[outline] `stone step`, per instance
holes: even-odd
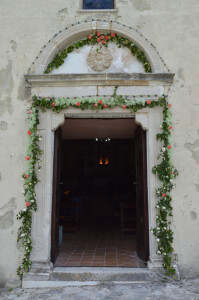
[[[40,288],[53,287],[75,286],[90,285],[97,285],[105,283],[107,284],[110,283],[118,284],[123,283],[127,284],[139,282],[145,282],[149,281],[151,277],[150,272],[147,268],[118,268],[90,267],[56,267],[52,268],[48,275],[45,272],[44,274],[40,273],[34,274],[29,272],[28,274],[24,276],[22,283],[22,288],[32,288],[36,287]]]
[[[142,268],[119,268],[113,267],[115,268],[109,267],[110,268],[96,267],[73,267],[67,268],[59,267],[55,267],[53,271],[53,272],[50,273],[50,280],[69,281],[144,281],[149,279],[149,273],[148,269]]]

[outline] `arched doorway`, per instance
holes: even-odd
[[[78,24],[56,35],[43,49],[40,56],[37,60],[29,74],[25,76],[32,95],[36,95],[42,97],[61,97],[65,95],[72,97],[86,96],[90,95],[93,96],[112,95],[114,92],[114,86],[119,85],[118,93],[127,96],[141,97],[155,99],[166,93],[174,74],[167,73],[164,68],[164,65],[154,47],[138,32],[132,29],[113,22],[99,21],[94,21],[90,23]],[[158,185],[158,180],[155,175],[151,173],[151,169],[157,163],[157,155],[160,145],[156,140],[156,134],[159,130],[162,117],[162,112],[160,107],[156,107],[152,109],[146,108],[134,113],[118,108],[97,113],[88,110],[78,112],[73,108],[62,110],[59,114],[49,111],[44,114],[40,112],[40,129],[44,137],[41,143],[41,147],[44,151],[43,164],[37,188],[38,210],[33,216],[32,236],[33,242],[33,250],[31,254],[31,259],[33,262],[29,276],[42,269],[44,278],[49,278],[51,270],[51,231],[52,209],[52,195],[54,144],[54,131],[65,122],[65,118],[98,118],[103,117],[110,118],[130,118],[135,117],[136,123],[141,125],[142,129],[146,130],[147,183],[148,187],[148,219],[149,228],[155,226],[155,206],[156,200],[155,189]],[[47,66],[59,49],[63,49],[73,42],[99,29],[102,32],[113,31],[135,42],[141,49],[145,51],[147,58],[150,62],[153,73],[105,73],[101,74],[97,73],[93,74],[55,74],[45,75],[43,74]],[[148,266],[153,267],[159,266],[160,260],[156,253],[156,242],[153,236],[149,233],[149,259]]]

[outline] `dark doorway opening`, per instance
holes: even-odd
[[[135,123],[134,119],[67,119],[64,125],[55,132],[54,170],[53,183],[52,233],[51,259],[55,266],[73,266],[136,267],[145,267],[149,257],[148,225],[147,174],[146,149],[146,133]]]

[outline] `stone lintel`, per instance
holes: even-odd
[[[166,85],[170,85],[174,77],[174,73],[110,73],[108,74],[105,73],[101,74],[56,74],[31,75],[27,74],[25,77],[27,83],[27,87],[52,87],[75,86],[92,86],[90,85],[99,86],[114,86],[118,85],[129,86],[135,86]]]

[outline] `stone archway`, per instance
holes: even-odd
[[[166,93],[174,74],[164,73],[164,66],[160,58],[152,45],[137,32],[131,29],[116,23],[110,22],[95,21],[76,25],[67,30],[62,32],[54,37],[44,49],[36,63],[34,73],[25,76],[32,95],[48,97],[58,97],[66,95],[73,97],[81,95],[86,96],[90,92],[93,96],[112,95],[114,90],[115,85],[119,85],[118,94],[147,97],[150,94],[150,99],[154,99]],[[133,114],[120,108],[116,108],[98,113],[90,111],[77,111],[71,108],[60,112],[59,114],[49,111],[45,113],[40,113],[40,129],[43,136],[41,147],[44,150],[42,171],[39,176],[40,181],[37,187],[38,211],[33,214],[32,236],[33,244],[33,249],[31,254],[32,266],[28,275],[24,277],[24,282],[38,280],[35,275],[39,272],[41,280],[49,280],[51,272],[50,252],[51,248],[51,217],[53,162],[53,150],[54,132],[59,126],[63,124],[66,117],[91,118],[124,118],[135,117],[136,122],[147,132],[147,148],[148,186],[149,228],[155,227],[155,210],[156,200],[155,189],[159,184],[157,177],[151,171],[152,167],[156,164],[160,146],[156,139],[156,135],[159,130],[162,118],[162,112],[160,107],[156,107],[152,109],[147,108]],[[114,31],[119,34],[125,36],[136,43],[140,48],[144,50],[151,65],[154,73],[130,74],[77,74],[43,75],[44,70],[56,53],[74,41],[83,37],[96,29],[102,31]],[[158,267],[162,264],[156,253],[156,242],[154,237],[150,234],[149,242],[150,258],[148,265],[149,268]]]
[[[58,52],[64,49],[74,42],[81,39],[90,34],[97,31],[106,32],[114,32],[122,36],[127,38],[135,43],[139,48],[141,50],[145,52],[145,54],[151,65],[152,73],[165,73],[165,65],[154,45],[137,30],[127,26],[118,22],[110,21],[94,20],[92,21],[87,21],[79,23],[73,24],[69,27],[62,30],[55,34],[53,38],[46,43],[40,51],[39,54],[34,63],[29,70],[31,74],[38,75],[43,74],[47,66]]]

